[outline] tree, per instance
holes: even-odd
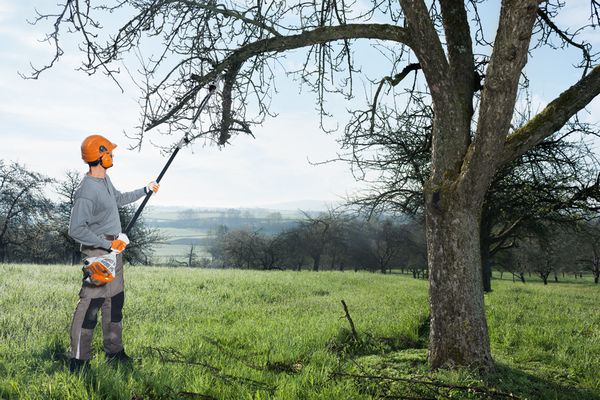
[[[424,221],[420,220],[416,220],[411,223],[404,226],[404,239],[402,242],[402,247],[400,260],[411,270],[414,278],[418,278],[420,273],[424,279],[428,274],[427,261],[427,254]]]
[[[330,215],[323,213],[317,217],[311,217],[308,213],[304,212],[304,219],[299,222],[298,227],[299,234],[298,237],[301,243],[301,246],[313,262],[312,271],[319,271],[321,266],[321,259],[325,252],[326,248],[330,245],[332,238],[333,218],[330,218]]]
[[[600,198],[600,162],[592,147],[592,138],[599,135],[598,129],[590,124],[576,120],[570,122],[559,132],[547,138],[510,163],[497,171],[486,193],[482,211],[480,239],[484,291],[491,292],[491,258],[514,245],[516,237],[528,233],[532,226],[542,221],[551,222],[575,223],[598,210]],[[413,92],[410,96],[410,107],[400,112],[394,109],[379,111],[378,126],[371,132],[360,129],[363,119],[369,117],[369,112],[354,112],[353,121],[347,128],[342,141],[342,147],[348,151],[338,159],[351,163],[356,178],[369,184],[369,189],[354,198],[352,203],[371,214],[385,211],[419,218],[424,212],[423,188],[431,169],[431,142],[433,111],[424,94]],[[531,103],[526,102],[513,125],[522,126],[531,116]],[[523,91],[528,98],[526,87]]]
[[[281,261],[282,265],[296,271],[301,271],[302,267],[305,265],[307,256],[302,244],[301,239],[302,235],[299,229],[295,228],[290,228],[278,234],[278,239],[281,244],[283,253]]]
[[[212,263],[220,262],[220,267],[225,268],[226,264],[225,257],[225,238],[229,230],[226,225],[218,225],[215,231],[209,236],[212,238],[208,247],[208,251],[212,258]]]
[[[51,183],[52,179],[38,173],[30,171],[25,167],[15,162],[10,163],[0,160],[0,262],[13,261],[23,262],[29,260],[34,261],[34,259],[49,262],[46,241],[43,240],[48,230],[45,224],[51,214],[52,203],[45,195],[44,190],[47,184]]]
[[[80,245],[68,235],[68,231],[71,213],[74,203],[75,193],[78,188],[82,178],[81,173],[73,170],[66,171],[64,180],[59,181],[55,186],[55,190],[61,199],[56,203],[56,207],[54,219],[54,226],[58,233],[61,240],[61,247],[64,251],[64,258],[73,265],[80,263]]]
[[[251,231],[243,229],[238,229],[226,233],[223,238],[223,256],[225,260],[224,264],[236,268],[245,268],[249,269],[257,267],[260,263],[259,248],[258,241],[259,233],[255,231]]]
[[[386,219],[380,223],[375,227],[374,238],[374,250],[376,257],[379,270],[384,274],[386,273],[388,269],[391,271],[391,262],[396,261],[401,250],[401,243],[407,239],[401,227],[397,226],[390,220]]]
[[[577,259],[577,260],[584,268],[592,273],[594,277],[594,283],[598,284],[600,280],[600,221],[594,220],[582,226],[578,236],[578,248],[581,252]]]
[[[558,133],[549,137],[497,172],[485,197],[483,208],[481,227],[481,249],[485,291],[491,290],[491,258],[497,253],[513,246],[518,236],[530,234],[536,230],[536,226],[552,223],[573,226],[597,212],[599,208],[600,196],[600,163],[587,140],[579,135],[598,134],[590,129],[589,124],[570,123]]]
[[[282,269],[280,265],[285,253],[283,248],[284,242],[280,236],[271,236],[262,234],[257,237],[256,245],[258,249],[261,268],[265,270]]]
[[[144,219],[140,215],[135,224],[128,233],[130,243],[127,247],[127,251],[123,252],[123,259],[133,265],[138,264],[149,265],[154,251],[154,246],[165,241],[165,237],[158,228],[153,228],[146,225]],[[137,208],[134,204],[129,204],[119,208],[119,215],[122,227],[126,227],[131,220]]]
[[[506,267],[513,272],[517,271],[520,279],[524,283],[524,271],[533,272],[539,276],[546,286],[551,273],[554,275],[554,280],[558,283],[558,272],[579,271],[582,253],[581,227],[582,223],[576,224],[557,223],[541,223],[536,226],[534,232],[517,240],[517,246],[509,252],[511,260],[504,260],[513,262],[517,265]]]
[[[195,251],[195,247],[194,244],[190,244],[190,248],[187,254],[187,266],[191,268],[192,267],[196,267],[198,264],[198,257]]]
[[[159,39],[162,50],[157,56],[143,61],[142,127],[140,141],[147,130],[162,125],[168,132],[187,125],[196,94],[220,74],[224,80],[219,107],[214,106],[211,122],[198,128],[195,135],[208,135],[223,145],[237,132],[251,133],[251,127],[269,115],[269,100],[274,93],[274,71],[279,53],[307,47],[307,58],[298,77],[316,92],[321,114],[326,114],[324,97],[333,91],[351,97],[353,77],[361,68],[355,64],[354,49],[358,38],[389,43],[378,48],[391,63],[392,76],[380,80],[381,85],[400,83],[410,70],[422,72],[434,112],[431,140],[431,170],[423,187],[430,277],[429,303],[431,312],[429,359],[432,368],[459,365],[488,370],[493,368],[484,305],[481,268],[480,225],[486,193],[497,171],[555,132],[600,93],[600,67],[592,67],[597,60],[589,44],[576,41],[598,25],[598,2],[591,1],[592,23],[575,32],[561,31],[554,20],[564,3],[538,0],[502,0],[494,41],[489,43],[477,12],[478,2],[434,1],[429,8],[424,0],[403,0],[396,2],[374,2],[357,12],[352,10],[354,4],[329,0],[291,4],[284,2],[230,3],[222,4],[184,0],[127,0],[93,8],[88,1],[66,0],[57,13],[42,15],[40,19],[53,18],[55,30],[46,37],[56,44],[56,54],[49,67],[63,54],[57,39],[65,25],[82,37],[86,59],[81,68],[90,74],[101,70],[114,78],[115,62],[142,45],[144,38]],[[511,127],[519,83],[531,47],[544,46],[574,46],[582,51],[582,78],[519,128]],[[120,11],[133,14],[112,36],[102,32],[102,12],[113,15]],[[475,32],[471,31],[470,18],[474,19]],[[347,72],[346,79],[338,77],[339,72]],[[388,17],[389,24],[375,22]],[[398,73],[398,66],[411,63]],[[33,72],[36,78],[45,67]],[[380,102],[374,99],[374,112]]]

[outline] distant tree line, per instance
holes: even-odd
[[[53,179],[28,169],[19,163],[0,160],[0,263],[61,263],[76,264],[80,262],[79,244],[68,236],[68,226],[75,193],[84,174],[74,171],[67,171],[63,180]],[[131,243],[124,255],[126,261],[133,264],[149,264],[153,253],[153,246],[163,239],[157,229],[148,227],[139,219],[129,235]],[[119,209],[122,225],[125,226],[133,215],[135,207],[130,205]]]
[[[348,212],[331,210],[314,216],[307,213],[291,227],[273,235],[267,234],[258,229],[230,229],[224,226],[216,232],[209,250],[213,267],[259,269],[319,270],[366,270],[385,273],[390,272],[392,268],[413,271],[414,276],[426,277],[426,249],[423,225],[418,221],[409,220],[401,223],[395,222],[390,218],[369,220]]]
[[[314,271],[327,270],[362,270],[385,273],[397,272],[411,274],[415,278],[427,278],[428,274],[425,234],[422,221],[403,218],[403,222],[397,222],[391,218],[361,218],[355,213],[331,211],[315,216],[306,215],[292,227],[275,234],[267,234],[258,229],[230,229],[223,225],[215,232],[208,250],[213,260],[196,258],[193,246],[188,254],[189,266],[208,266],[219,268],[310,270]],[[600,220],[594,219],[567,223],[543,223],[520,233],[511,245],[494,253],[490,261],[491,267],[503,277],[504,273],[512,274],[513,280],[525,282],[532,276],[541,279],[546,285],[549,280],[558,281],[567,274],[577,277],[591,273],[596,284],[600,277]]]
[[[566,225],[562,224],[546,224],[539,226],[536,232],[517,238],[513,246],[498,253],[492,258],[492,265],[501,275],[505,272],[511,274],[513,279],[525,283],[528,278],[533,276],[540,279],[546,284],[550,281],[559,282],[565,275],[572,275],[577,278],[581,278],[585,274],[592,274],[595,283],[598,284],[600,279],[600,222],[597,218],[591,221],[581,221],[575,224]]]

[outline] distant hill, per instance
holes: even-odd
[[[303,200],[284,202],[274,203],[262,205],[259,208],[263,208],[275,210],[291,210],[314,211],[327,211],[328,209],[335,208],[343,204],[343,201],[319,200],[314,200],[306,199],[308,200]]]
[[[324,200],[310,199],[284,202],[270,203],[247,207],[240,206],[238,207],[204,207],[182,206],[148,206],[144,212],[145,216],[159,214],[179,212],[186,210],[211,211],[217,212],[227,210],[235,209],[243,211],[247,210],[252,211],[259,210],[263,212],[290,211],[309,211],[318,212],[327,211],[328,209],[338,207],[344,203],[340,201]]]

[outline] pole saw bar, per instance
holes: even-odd
[[[184,136],[176,146],[157,178],[155,182],[159,183],[163,177],[181,148],[190,142],[187,131]],[[192,120],[190,127],[190,131],[199,117],[203,109],[207,104],[209,99],[216,90],[218,81],[220,77],[219,75],[213,82],[209,84],[208,92],[201,102]],[[152,191],[149,191],[125,229],[123,233],[128,234],[137,220],[153,193]]]

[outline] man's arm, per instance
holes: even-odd
[[[90,246],[103,248],[107,249],[111,249],[111,242],[102,237],[97,235],[90,230],[88,226],[89,221],[92,215],[93,206],[93,202],[88,199],[79,197],[75,200],[71,215],[68,233],[71,238],[82,244]]]
[[[122,193],[115,189],[115,195],[118,207],[120,207],[125,205],[136,201],[142,197],[146,195],[145,189],[141,188],[133,191]]]

